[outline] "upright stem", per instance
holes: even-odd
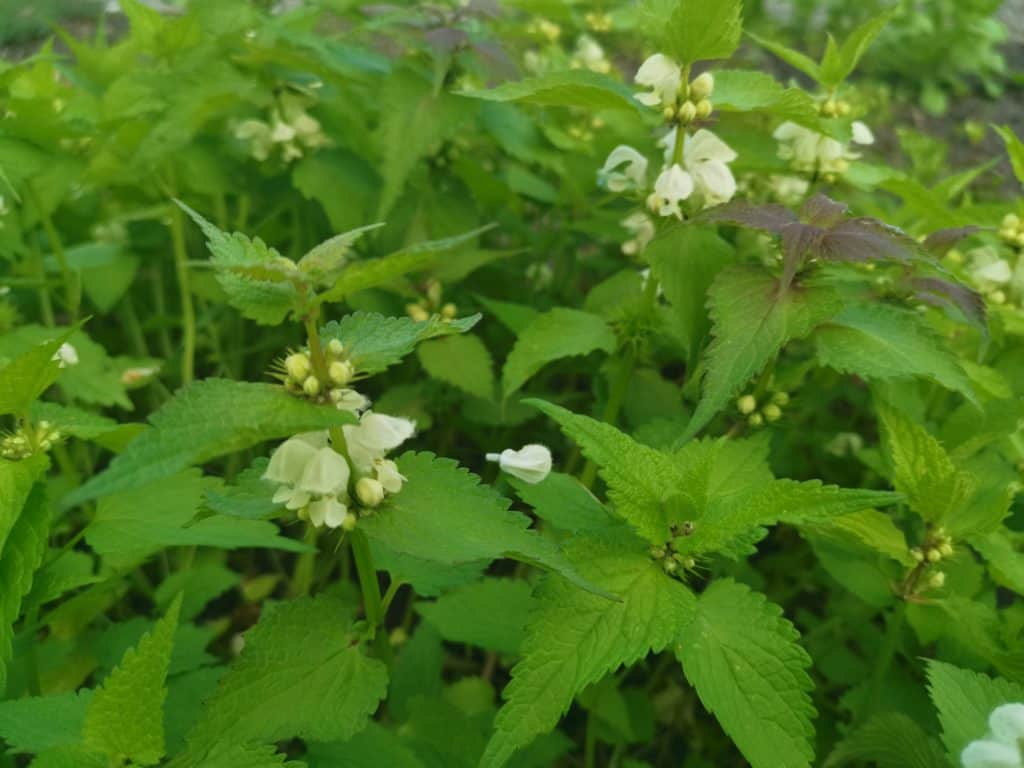
[[[45,325],[52,328],[55,324],[55,317],[44,265],[43,256],[35,242],[34,238],[30,238],[30,249],[34,263],[33,266],[39,281],[39,295],[40,311]]]
[[[290,593],[293,597],[303,597],[309,594],[312,584],[317,551],[299,553],[293,572],[289,589]],[[317,530],[313,525],[308,525],[304,535],[304,543],[316,548]]]
[[[857,722],[861,724],[877,710],[882,693],[882,687],[891,667],[906,618],[906,602],[900,598],[892,612],[886,616],[885,627],[885,634],[882,647],[876,659],[865,697],[857,715]]]
[[[373,563],[368,541],[364,532],[356,528],[349,536],[354,560],[362,592],[367,622],[370,627],[370,636],[374,638],[377,628],[382,620],[382,597],[376,571]]]
[[[188,385],[194,378],[194,363],[196,340],[196,324],[191,289],[184,229],[184,214],[177,205],[171,205],[171,230],[173,253],[181,306],[183,331],[182,368],[182,385]],[[177,196],[175,177],[172,167],[170,185],[173,196]]]
[[[80,307],[81,292],[77,276],[71,271],[61,239],[54,225],[50,216],[46,211],[32,184],[27,187],[29,197],[35,207],[53,253],[58,262],[61,271],[65,294],[65,303],[73,324],[77,320]]]

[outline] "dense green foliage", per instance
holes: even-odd
[[[1006,35],[993,2],[879,3],[668,0],[600,4],[526,0],[394,4],[203,0],[166,6],[123,0],[88,35],[63,29],[28,54],[0,61],[0,711],[0,766],[230,768],[648,766],[1019,768],[1024,739],[1024,181],[1022,130],[986,99],[1021,92],[998,47]],[[1,31],[0,39],[22,38],[60,7],[47,2]],[[967,99],[975,110],[961,126],[950,104]],[[922,132],[923,110],[948,117]]]

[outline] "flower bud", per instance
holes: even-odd
[[[440,313],[443,319],[449,320],[454,319],[457,313],[457,309],[454,303],[449,302],[442,307]]]
[[[771,403],[763,407],[762,412],[765,419],[769,422],[777,421],[781,417],[782,412],[778,405]]]
[[[669,574],[674,574],[678,569],[678,564],[675,560],[671,559],[667,559],[663,561],[662,566],[665,572]]]
[[[678,116],[681,123],[689,123],[693,121],[697,114],[697,106],[692,102],[688,100],[679,107]]]
[[[340,387],[343,387],[350,382],[353,376],[353,368],[351,363],[347,361],[333,361],[328,368],[328,375],[332,383]]]
[[[417,322],[424,322],[429,320],[430,315],[420,304],[408,304],[406,307],[406,312],[411,319]]]
[[[773,394],[772,398],[772,402],[779,406],[786,406],[790,401],[790,397],[788,393],[783,391],[778,391]]]
[[[300,381],[304,381],[310,372],[310,361],[307,355],[300,353],[295,353],[288,356],[285,360],[285,367],[288,374],[293,380]]]
[[[674,107],[670,105],[666,105],[663,110],[663,116],[666,120],[670,120],[674,117],[676,113]]]
[[[316,376],[310,375],[303,381],[303,390],[308,396],[313,397],[319,394],[321,387],[319,380]]]
[[[838,107],[835,101],[831,99],[829,99],[822,104],[821,109],[822,114],[828,117],[835,117],[838,113]]]
[[[1006,302],[1006,294],[1001,290],[996,290],[989,294],[989,298],[994,304],[1001,305]]]
[[[917,548],[913,548],[908,552],[913,560],[919,563],[923,561],[925,556],[921,549]]]
[[[705,99],[711,95],[714,85],[714,80],[713,75],[709,72],[705,72],[700,75],[690,83],[690,91],[691,97],[698,100]]]
[[[851,111],[851,107],[849,103],[841,100],[837,104],[837,110],[840,116],[844,116],[849,115]]]
[[[954,551],[952,544],[947,541],[941,544],[938,549],[940,553],[944,557],[949,557],[953,555]]]
[[[759,413],[754,413],[749,416],[748,420],[748,424],[752,427],[759,427],[763,425],[764,421],[763,416]]]
[[[703,120],[709,117],[713,110],[713,104],[707,99],[701,99],[696,105],[696,117]]]
[[[938,571],[929,576],[929,586],[937,589],[944,586],[946,577],[944,572]]]
[[[757,406],[757,402],[753,395],[744,395],[738,399],[736,405],[741,414],[748,415],[754,412]]]
[[[942,554],[938,549],[932,548],[927,550],[926,555],[927,560],[932,563],[935,563],[942,559]]]
[[[1010,230],[1015,230],[1019,228],[1021,224],[1020,218],[1015,213],[1008,213],[1002,218],[1001,225],[1002,228]]]
[[[380,482],[374,479],[367,477],[363,477],[358,480],[356,484],[356,495],[361,503],[365,506],[370,507],[376,507],[384,500],[385,494],[384,488]]]
[[[652,558],[656,559],[660,559],[664,558],[666,554],[666,550],[662,547],[652,547],[650,550],[650,554]]]
[[[957,249],[950,249],[945,255],[945,257],[950,263],[955,264],[961,264],[964,259],[962,252]]]
[[[334,357],[340,357],[344,351],[344,345],[339,339],[331,339],[327,345],[327,353]]]

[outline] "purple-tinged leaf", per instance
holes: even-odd
[[[961,227],[940,229],[932,233],[921,243],[921,247],[927,252],[940,257],[953,246],[962,239],[967,237],[982,229],[980,226],[971,225]]]
[[[830,228],[842,221],[849,211],[849,207],[843,203],[832,200],[823,194],[817,193],[807,200],[802,206],[799,213],[799,217],[802,222],[819,227]]]
[[[863,262],[872,261],[906,261],[912,258],[917,244],[899,229],[872,218],[860,217],[843,221],[830,228],[823,240],[818,255],[823,259],[841,261]]]
[[[942,309],[956,308],[965,318],[983,329],[987,328],[986,310],[983,298],[976,292],[961,284],[934,277],[921,277],[910,280],[914,294],[919,300]]]
[[[781,234],[784,228],[797,222],[797,216],[786,207],[776,204],[756,206],[740,201],[736,201],[712,208],[703,214],[702,218],[708,221],[730,223],[746,227],[765,230]]]

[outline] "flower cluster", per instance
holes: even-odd
[[[359,424],[343,426],[344,445],[332,445],[328,432],[304,433],[289,439],[274,452],[263,477],[279,486],[273,497],[274,502],[283,504],[316,527],[343,528],[350,531],[357,523],[357,515],[350,509],[354,499],[364,508],[371,509],[380,505],[387,495],[399,492],[405,480],[394,461],[384,457],[414,434],[415,424],[405,419],[367,411],[360,416]]]
[[[970,742],[961,753],[961,761],[964,768],[1024,768],[1024,703],[1008,703],[995,708],[988,717],[989,732],[985,738]]]
[[[776,391],[770,395],[764,403],[760,405],[754,394],[746,394],[738,398],[736,405],[738,411],[747,418],[748,424],[752,427],[759,427],[766,423],[774,422],[781,418],[783,408],[789,404],[789,394],[784,391]]]
[[[666,574],[682,579],[697,569],[697,561],[690,555],[675,550],[681,549],[680,542],[692,535],[695,529],[695,524],[689,520],[672,527],[671,531],[672,537],[662,546],[653,546],[650,550],[650,556],[655,562],[659,563]]]
[[[269,122],[255,119],[245,120],[235,125],[234,134],[237,139],[248,143],[251,155],[258,161],[266,161],[275,149],[279,149],[283,162],[288,163],[302,156],[305,149],[313,149],[327,145],[328,140],[318,120],[308,114],[306,101],[298,94],[286,93],[279,98],[278,106],[272,110]]]
[[[612,66],[603,48],[593,37],[584,34],[577,39],[575,48],[570,61],[570,67],[574,69],[585,69],[605,75],[611,71]]]
[[[442,320],[448,322],[455,318],[457,314],[457,308],[455,304],[450,302],[443,302],[443,288],[440,282],[435,279],[431,279],[427,283],[423,295],[420,300],[406,305],[406,314],[416,322],[423,322],[427,320],[434,314],[439,314]]]
[[[48,421],[42,420],[36,425],[26,425],[14,433],[5,435],[0,440],[0,457],[11,460],[21,460],[35,453],[47,451],[59,442],[62,436],[59,430]]]
[[[1003,304],[1007,302],[1009,294],[1024,295],[1024,261],[1022,259],[1015,270],[1011,264],[1000,252],[996,246],[985,245],[970,250],[965,255],[954,249],[947,253],[947,259],[956,265],[967,260],[967,277],[977,290],[984,295],[994,304]]]
[[[800,172],[812,174],[819,173],[827,180],[831,181],[846,172],[849,168],[851,160],[858,159],[861,155],[846,144],[834,138],[786,120],[774,131],[773,136],[779,143],[778,155],[781,159],[789,161],[792,168]],[[851,142],[860,146],[874,144],[874,137],[867,125],[860,121],[854,121],[851,126]]]
[[[341,410],[359,411],[365,409],[369,404],[365,397],[348,386],[354,379],[356,372],[352,362],[348,360],[344,346],[338,339],[332,339],[324,348],[327,381],[322,381],[315,371],[308,351],[304,350],[290,353],[278,366],[277,376],[282,380],[287,390],[318,402],[332,402]]]
[[[1008,213],[1002,219],[999,231],[1000,236],[1007,244],[1018,247],[1024,248],[1024,223],[1019,216],[1013,213]],[[2,206],[2,200],[0,200],[0,206]]]

